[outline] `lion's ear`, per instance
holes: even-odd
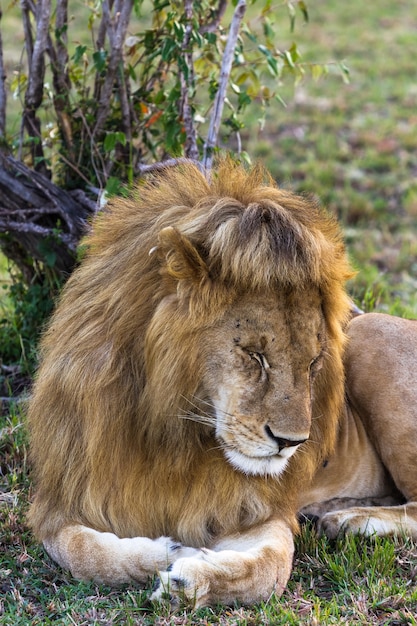
[[[165,259],[166,268],[170,276],[178,280],[187,280],[193,282],[200,281],[208,276],[208,270],[206,265],[197,250],[193,245],[188,238],[183,235],[176,229],[172,227],[167,227],[159,232],[159,240],[157,248],[159,256]]]

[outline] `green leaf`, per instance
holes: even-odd
[[[185,30],[185,29],[184,25],[176,20],[173,22],[173,26],[175,35],[179,42],[182,42],[184,38]]]
[[[242,109],[249,105],[252,101],[251,97],[249,96],[247,92],[243,91],[239,94],[238,101],[238,105],[239,109]]]
[[[299,0],[298,5],[303,15],[303,16],[305,23],[308,23],[309,21],[309,17],[308,10],[306,4],[303,0]]]
[[[83,45],[78,45],[75,49],[72,59],[76,65],[77,64],[78,64],[87,50],[87,46]]]
[[[174,54],[174,53],[178,52],[178,48],[177,44],[175,40],[167,37],[163,43],[161,51],[161,57],[163,61],[167,62],[171,60]]]
[[[205,32],[203,36],[205,40],[206,38],[207,43],[211,45],[215,45],[217,40],[217,36],[216,33],[212,32],[207,32],[206,34]]]
[[[311,71],[312,77],[314,81],[318,81],[320,79],[324,72],[324,69],[322,65],[316,64],[311,67]]]
[[[295,69],[295,65],[290,51],[288,50],[283,53],[283,56],[286,63],[290,68]]]
[[[94,66],[97,72],[100,74],[104,71],[106,67],[107,57],[107,51],[103,50],[99,50],[94,52],[92,56],[93,58]]]
[[[115,145],[119,143],[124,146],[126,145],[126,137],[125,133],[119,131],[117,132],[111,132],[107,133],[103,143],[103,147],[106,152],[110,152],[115,149]]]
[[[123,185],[122,183],[118,178],[114,177],[110,177],[107,181],[105,189],[105,193],[106,197],[110,197],[118,195],[120,195]]]
[[[287,6],[290,19],[290,29],[292,33],[294,30],[296,13],[295,9],[292,3],[291,2],[287,2]]]
[[[339,69],[340,69],[343,81],[345,84],[349,84],[350,82],[350,73],[349,68],[343,63],[345,62],[341,62],[340,64],[339,62]]]

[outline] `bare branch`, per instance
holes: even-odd
[[[40,235],[44,237],[53,237],[58,238],[73,252],[75,252],[79,242],[78,238],[66,233],[62,233],[56,234],[56,228],[49,228],[30,222],[19,222],[7,219],[5,220],[0,218],[0,232],[10,232],[10,231],[23,233]]]
[[[56,48],[54,45],[50,34],[48,34],[48,53],[51,60],[51,68],[53,77],[54,93],[53,101],[59,125],[65,145],[72,160],[75,159],[74,151],[72,126],[71,119],[67,111],[71,83],[68,72],[68,61],[67,36],[66,27],[68,23],[68,0],[58,0],[56,10],[55,26],[56,40]]]
[[[57,40],[56,48],[57,52],[57,66],[61,71],[63,81],[65,81],[67,87],[70,87],[70,82],[67,69],[68,59],[68,38],[67,34],[68,18],[68,0],[58,0],[57,2],[55,24],[56,24]]]
[[[108,0],[103,0],[103,11],[108,17],[108,21],[107,25],[110,44],[110,48],[109,61],[106,76],[101,91],[96,123],[93,132],[93,137],[100,133],[105,123],[111,103],[111,96],[116,80],[117,72],[122,71],[121,64],[123,56],[123,46],[133,6],[133,0],[124,0],[124,2],[116,2],[113,17],[110,17],[110,6]]]
[[[196,161],[199,155],[197,144],[197,137],[192,110],[189,101],[189,92],[190,88],[194,83],[194,70],[192,50],[189,45],[192,31],[193,4],[192,0],[185,0],[184,5],[187,22],[185,33],[181,48],[182,48],[183,58],[187,68],[187,77],[180,65],[181,98],[179,112],[184,124],[186,136],[185,147],[185,156]]]
[[[110,22],[110,11],[113,5],[113,0],[109,0],[111,1],[106,5],[102,4],[102,17],[100,23],[96,40],[96,46],[97,50],[102,50],[104,47],[107,30]]]
[[[191,160],[198,167],[202,170],[201,164],[197,161],[191,159],[180,157],[181,158],[168,159],[164,161],[157,162],[150,164],[143,164],[139,166],[134,172],[142,176],[153,172],[162,171],[170,167],[174,167],[182,163],[189,163]]]
[[[6,76],[4,67],[3,56],[3,45],[2,41],[1,30],[0,31],[0,138],[5,138],[6,130],[6,93],[5,84]],[[1,24],[2,12],[0,7],[0,22]]]
[[[126,137],[127,148],[128,146],[128,149],[132,141],[132,112],[130,104],[129,84],[123,71],[119,71],[116,78],[117,80],[122,118],[122,123],[123,131]]]
[[[26,93],[25,102],[26,108],[31,111],[35,111],[40,105],[42,100],[45,65],[45,61],[44,57],[47,47],[51,9],[51,4],[50,0],[40,0],[37,6],[37,16],[36,14],[37,30],[33,50]]]
[[[200,29],[200,33],[212,32],[216,31],[219,25],[228,5],[227,0],[219,0],[219,5],[216,11],[213,12],[213,19],[205,24],[202,25]]]
[[[22,19],[23,23],[25,47],[28,61],[28,65],[30,68],[32,63],[33,47],[33,40],[32,29],[30,19],[30,13],[31,9],[29,0],[21,0]]]
[[[37,110],[42,102],[45,68],[45,53],[47,49],[48,42],[49,26],[51,14],[51,4],[50,0],[40,0],[36,7],[36,20],[37,28],[31,61],[29,68],[28,84],[25,96],[25,106],[23,114],[25,126],[30,137],[38,140],[32,143],[32,153],[35,169],[46,171],[43,161],[43,151],[41,139],[41,124],[39,119],[36,114]]]
[[[203,164],[206,169],[210,169],[212,162],[212,154],[213,150],[217,144],[226,93],[233,61],[233,57],[239,33],[240,25],[246,10],[246,0],[239,0],[236,7],[232,20],[222,62],[219,84],[219,88],[216,95],[207,137],[204,148]]]

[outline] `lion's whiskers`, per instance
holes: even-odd
[[[213,426],[215,426],[215,418],[211,417],[212,416],[201,415],[194,413],[183,413],[176,416],[180,419],[183,419],[192,421],[206,425]]]
[[[234,415],[226,411],[215,406],[213,402],[195,397],[195,402],[205,405],[211,409],[215,412],[219,412],[228,417],[234,417]],[[198,405],[193,403],[190,399],[183,396],[184,399],[191,404],[197,408],[200,408],[197,406]]]

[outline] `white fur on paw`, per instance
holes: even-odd
[[[161,536],[153,542],[158,545],[158,546],[162,552],[166,557],[166,565],[169,566],[177,560],[181,558],[194,556],[198,554],[199,550],[190,547],[184,546],[180,543],[169,537]]]
[[[361,534],[365,536],[380,535],[385,535],[398,529],[393,528],[391,524],[385,520],[380,519],[376,516],[371,516],[366,513],[359,513],[348,509],[340,511],[330,512],[324,515],[319,523],[320,530],[328,537],[332,539],[336,538],[340,534],[344,534],[348,533]]]
[[[200,551],[194,551],[197,553],[194,557],[182,558],[174,562],[169,570],[160,572],[160,573],[150,600],[160,602],[168,601],[173,605],[175,605],[181,600],[194,607],[199,606],[202,598],[206,596],[209,588],[209,581],[204,574],[204,552]]]

